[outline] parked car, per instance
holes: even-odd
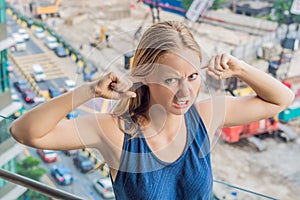
[[[60,46],[59,46],[55,48],[55,54],[59,57],[64,57],[68,56],[64,47]]]
[[[14,67],[13,63],[9,60],[8,59],[5,63],[6,68],[8,73],[9,73],[14,71]]]
[[[33,76],[36,82],[38,82],[45,81],[46,79],[46,73],[45,75],[43,67],[39,64],[33,64],[32,66],[32,70]]]
[[[103,178],[97,179],[96,178],[93,182],[93,185],[96,190],[100,194],[105,198],[114,198],[115,196],[113,191],[112,184],[110,178],[106,177]]]
[[[45,40],[46,45],[49,49],[53,50],[59,46],[59,45],[56,38],[52,36],[47,36]]]
[[[48,90],[50,97],[53,98],[62,94],[57,88],[53,87],[49,87]]]
[[[76,167],[81,170],[82,173],[85,173],[93,169],[94,165],[88,157],[78,154],[73,158],[73,162]]]
[[[36,98],[36,94],[32,91],[33,90],[29,88],[22,91],[22,96],[25,102],[28,103],[34,103],[34,99]]]
[[[42,103],[46,101],[46,98],[42,96],[35,96],[34,98],[34,102],[37,103]]]
[[[15,102],[20,102],[20,100],[19,96],[14,88],[10,88],[11,95],[11,99]]]
[[[27,28],[31,28],[32,25],[34,21],[30,16],[27,20]]]
[[[68,79],[64,81],[64,88],[66,92],[74,90],[76,87],[76,85],[74,81],[69,79]]]
[[[70,113],[68,113],[66,117],[68,118],[66,119],[74,119],[78,117],[79,115],[79,113],[75,110],[71,111]]]
[[[70,170],[70,169],[63,165],[59,166],[53,166],[51,169],[51,174],[58,183],[62,185],[68,185],[73,183],[74,179],[72,174]]]
[[[20,98],[19,97],[16,93],[12,93],[11,95],[11,99],[15,102],[20,102]]]
[[[17,30],[19,31],[18,32],[20,35],[25,41],[30,39],[30,38],[28,33],[25,29],[21,28]]]
[[[12,48],[12,50],[19,51],[25,51],[26,49],[26,44],[23,38],[20,34],[16,33],[13,33],[12,35],[13,39],[15,42],[15,43]]]
[[[92,81],[96,79],[97,77],[98,68],[94,65],[92,63],[88,62],[83,68],[83,75],[84,81]]]
[[[39,155],[44,161],[49,163],[50,162],[55,162],[57,159],[57,153],[54,151],[50,150],[46,150],[38,149],[37,151]]]
[[[41,39],[45,37],[45,33],[43,28],[38,27],[36,28],[35,28],[33,32],[35,37],[38,37],[36,38]]]
[[[79,153],[78,150],[64,150],[63,153],[64,151],[65,155],[69,156],[73,156],[78,154]]]
[[[20,92],[21,92],[26,89],[30,88],[28,82],[26,80],[22,79],[19,80],[13,83],[14,87]]]

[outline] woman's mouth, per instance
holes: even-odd
[[[176,108],[185,108],[189,106],[189,100],[175,100],[177,101],[173,102],[173,106]]]

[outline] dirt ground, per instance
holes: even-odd
[[[259,152],[252,146],[243,140],[237,144],[228,144],[219,139],[216,145],[212,146],[212,162],[214,174],[214,179],[246,189],[267,195],[277,199],[292,200],[299,199],[300,191],[300,120],[290,122],[290,125],[298,135],[295,141],[286,143],[279,139],[270,137],[262,139],[267,148],[265,151]],[[72,44],[76,49],[83,43],[82,53],[91,59],[100,58],[102,66],[110,64],[115,59],[114,67],[118,68],[122,71],[122,48],[126,49],[130,48],[134,49],[135,45],[134,41],[132,37],[135,30],[142,24],[146,27],[152,23],[151,17],[144,21],[142,20],[148,10],[134,1],[125,1],[125,5],[129,5],[130,2],[136,7],[131,10],[131,17],[125,17],[121,19],[111,20],[105,19],[105,12],[102,11],[117,5],[119,1],[115,0],[95,1],[97,0],[75,1],[62,0],[60,7],[61,18],[56,18],[56,23],[54,29],[58,32]],[[104,48],[100,51],[92,51],[88,46],[88,39],[103,25],[107,26],[107,30],[113,35],[119,33],[119,37],[115,37],[111,42],[115,48],[108,49]],[[218,27],[211,27],[208,25],[201,25],[204,31],[203,35],[210,35],[206,42],[211,46],[208,51],[212,51],[217,44],[226,48],[226,43],[220,45],[220,31]],[[237,191],[238,199],[265,199],[265,198],[228,188],[219,184],[215,184],[215,191],[220,197],[225,196],[229,199],[228,195],[233,191]],[[83,13],[87,14],[87,19],[73,26],[64,24],[64,20],[77,13]],[[163,19],[180,19],[178,16],[163,14]],[[236,32],[231,34],[235,37],[250,39],[245,37],[243,33]],[[226,38],[231,39],[229,30],[226,30]],[[46,19],[49,25],[53,24],[53,19]],[[19,3],[26,2],[26,0],[20,0]]]
[[[266,144],[267,150],[260,152],[246,142],[242,141],[236,144],[230,144],[223,142],[220,138],[217,144],[212,150],[212,161],[214,172],[214,178],[221,181],[259,193],[278,199],[288,199],[292,200],[299,199],[300,193],[300,155],[300,119],[289,123],[291,128],[296,132],[298,137],[295,141],[286,143],[278,138],[268,137],[261,140]],[[244,192],[238,191],[238,199],[266,199],[264,198],[260,198],[255,195],[250,195]],[[217,191],[223,190],[219,193],[222,195],[229,195],[231,191],[236,191],[233,189],[228,190],[218,184],[217,183],[216,188]],[[228,192],[224,194],[224,188]]]

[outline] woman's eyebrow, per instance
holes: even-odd
[[[161,67],[157,72],[158,72],[158,75],[174,75],[179,76],[181,75],[180,72],[176,71],[178,70],[171,69],[173,68],[166,66]]]

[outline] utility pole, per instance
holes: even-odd
[[[232,0],[232,9],[233,13],[236,13],[236,0]]]

